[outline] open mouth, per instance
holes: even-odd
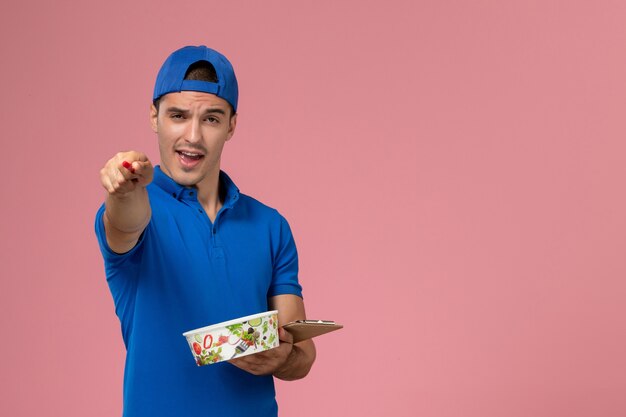
[[[179,158],[184,165],[194,165],[204,157],[204,155],[199,153],[190,152],[184,151],[176,151],[177,155],[178,153]]]

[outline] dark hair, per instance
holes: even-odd
[[[196,80],[217,83],[218,79],[214,66],[210,62],[206,61],[198,61],[189,66],[188,70],[185,74],[184,80]],[[161,97],[160,97],[153,101],[153,103],[156,108],[158,113]],[[234,108],[229,104],[231,118],[235,113]]]
[[[211,82],[215,83],[218,82],[218,78],[215,69],[213,65],[207,61],[199,61],[189,66],[184,78],[186,80],[197,80]]]

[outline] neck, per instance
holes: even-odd
[[[214,172],[213,172],[204,178],[202,182],[197,184],[197,197],[200,204],[201,204],[209,218],[214,221],[217,214],[221,208],[223,203],[221,197],[219,179],[219,168]]]

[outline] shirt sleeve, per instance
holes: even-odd
[[[138,279],[141,267],[145,230],[138,242],[133,249],[123,254],[119,254],[112,251],[107,242],[103,218],[105,208],[104,203],[97,212],[95,222],[95,230],[100,249],[104,260],[106,279],[114,301],[116,313],[122,322],[123,327],[122,329],[124,340],[127,343],[132,316],[134,309],[134,303]]]
[[[298,262],[298,256],[295,242],[289,225],[285,218],[279,214],[279,220],[277,230],[278,238],[273,241],[278,243],[273,245],[273,271],[272,284],[269,290],[268,296],[273,296],[287,294],[293,294],[302,297],[302,288],[298,280],[298,273],[299,269]]]

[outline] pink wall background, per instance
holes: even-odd
[[[241,92],[238,131],[226,149],[223,165],[244,191],[281,210],[293,227],[301,255],[301,274],[309,316],[340,321],[346,329],[317,339],[318,362],[307,380],[277,384],[282,416],[566,417],[626,415],[626,255],[626,141],[626,3],[618,1],[391,1],[213,2],[117,1],[27,1],[7,3],[0,14],[2,157],[3,194],[0,221],[1,327],[0,416],[121,416],[124,348],[93,232],[94,213],[103,198],[97,171],[118,150],[139,149],[158,161],[157,141],[148,126],[148,106],[156,71],[168,53],[181,45],[204,43],[224,52],[236,66]]]

